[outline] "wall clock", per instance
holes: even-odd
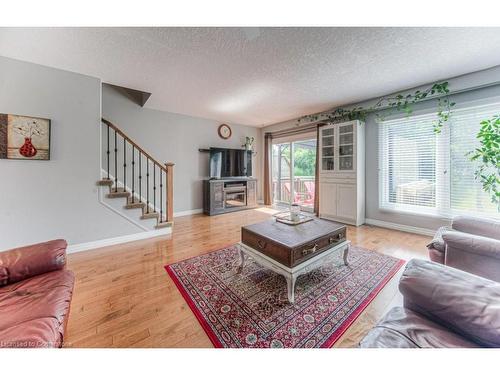
[[[228,124],[221,124],[218,128],[218,133],[220,137],[224,139],[228,139],[231,137],[232,133],[232,131]]]

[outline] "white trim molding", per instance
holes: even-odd
[[[365,224],[391,229],[412,233],[424,235],[429,236],[434,236],[435,230],[424,228],[411,226],[400,224],[389,222],[373,219],[365,218]]]
[[[133,217],[133,211],[130,211],[125,208],[125,197],[123,201],[124,205],[119,208],[114,207],[109,203],[111,200],[105,196],[110,192],[111,192],[111,188],[105,185],[98,186],[98,199],[99,203],[144,231],[152,231],[152,226],[143,225],[145,224],[140,220],[139,215],[137,218]],[[130,189],[123,184],[120,180],[117,180],[117,187],[121,188],[125,188],[129,193],[131,193]],[[146,202],[147,198],[136,193],[133,195],[139,200],[137,201]],[[152,211],[160,212],[160,207],[156,207],[150,202],[149,206]],[[104,179],[106,176],[106,171],[103,169],[101,169],[101,179]],[[113,182],[115,180],[114,176],[110,174],[110,178]],[[163,219],[166,219],[165,215],[163,215]],[[177,216],[183,216],[182,214]],[[188,215],[189,213],[185,214]]]
[[[115,208],[105,201],[104,198],[107,193],[105,190],[109,188],[106,186],[99,186],[99,203],[123,218],[136,226],[142,230],[146,232],[150,230],[145,226],[139,223],[139,222],[132,218],[128,216],[123,212]],[[125,210],[125,208],[122,209]]]
[[[67,248],[67,252],[68,254],[91,250],[98,248],[119,244],[134,241],[151,238],[159,236],[168,235],[172,233],[172,227],[165,227],[167,228],[158,229],[151,231],[143,232],[117,237],[98,240],[79,244],[69,245]]]
[[[200,209],[195,209],[182,211],[174,212],[173,216],[175,217],[179,217],[184,216],[198,214],[203,213],[203,209],[199,208]]]

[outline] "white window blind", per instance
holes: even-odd
[[[453,116],[453,120],[450,131],[450,203],[452,211],[457,213],[470,211],[478,213],[498,213],[496,204],[492,203],[489,195],[483,191],[481,183],[474,178],[474,172],[479,164],[479,162],[471,162],[466,153],[480,146],[480,143],[476,136],[480,128],[480,122],[500,113],[500,103],[498,104],[478,107],[474,107],[462,110],[457,110]]]
[[[435,134],[433,128],[436,118],[436,114],[417,115],[405,118],[384,121],[380,123],[379,132],[379,208],[418,213],[425,213],[448,217],[461,213],[498,215],[497,206],[490,201],[489,195],[482,190],[481,183],[473,177],[478,163],[471,162],[466,154],[476,148],[479,144],[476,135],[480,127],[480,122],[500,113],[500,103],[453,110],[452,118],[443,128],[441,134]]]

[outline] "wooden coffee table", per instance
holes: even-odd
[[[327,220],[317,219],[294,226],[281,223],[272,219],[264,222],[242,227],[242,239],[238,247],[241,260],[239,273],[245,265],[245,255],[249,256],[262,266],[284,276],[287,282],[288,299],[290,303],[294,303],[294,296],[295,282],[298,277],[319,267],[323,264],[334,254],[343,253],[344,264],[348,266],[348,254],[350,242],[346,240],[346,229],[345,225]]]

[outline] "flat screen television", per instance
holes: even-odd
[[[210,151],[210,178],[244,177],[248,177],[252,176],[252,151],[237,149],[211,148]]]

